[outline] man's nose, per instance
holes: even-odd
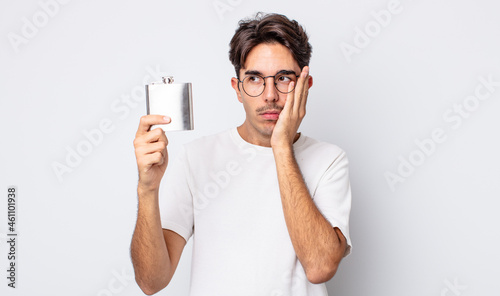
[[[279,94],[275,86],[274,81],[274,77],[267,77],[265,83],[265,88],[263,94],[263,99],[267,102],[275,102],[279,100]]]

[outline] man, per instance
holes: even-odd
[[[327,295],[324,283],[333,277],[342,258],[350,252],[348,225],[351,199],[346,155],[338,146],[316,141],[297,132],[305,113],[308,89],[314,84],[308,68],[311,50],[307,35],[297,22],[278,14],[258,15],[252,20],[241,21],[230,44],[230,59],[235,67],[237,77],[230,80],[238,99],[244,106],[246,117],[242,125],[231,130],[197,140],[185,146],[183,152],[169,167],[165,182],[164,196],[159,197],[160,182],[167,167],[167,139],[162,129],[149,130],[154,124],[169,124],[168,116],[152,115],[142,117],[134,142],[139,172],[138,195],[139,201],[137,223],[131,246],[131,251],[137,283],[146,294],[153,294],[164,288],[171,280],[186,242],[193,235],[193,251],[190,295]]]

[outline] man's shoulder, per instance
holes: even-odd
[[[349,163],[345,151],[335,144],[308,137],[304,137],[302,145],[295,150],[296,159],[306,182],[311,190],[315,190],[315,189],[319,182],[327,173],[336,171],[345,167]]]
[[[298,148],[298,152],[315,157],[321,158],[322,157],[334,158],[335,159],[346,154],[346,153],[342,148],[335,144],[319,140],[308,136],[304,136],[304,140],[302,145]]]

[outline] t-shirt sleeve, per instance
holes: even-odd
[[[348,160],[345,152],[343,150],[334,161],[330,165],[321,178],[315,191],[313,197],[315,204],[323,215],[330,223],[334,227],[338,227],[346,238],[347,244],[347,248],[344,256],[347,256],[351,251],[352,246],[349,231],[349,220],[351,205],[351,193],[348,169]]]
[[[192,196],[190,188],[190,177],[187,157],[185,149],[182,149],[179,156],[172,161],[168,166],[164,177],[162,181],[163,188],[160,192],[159,201],[161,222],[162,228],[171,230],[182,236],[187,242],[193,233],[194,221]]]

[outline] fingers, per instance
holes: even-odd
[[[136,135],[136,137],[134,140],[134,145],[136,148],[143,145],[147,145],[148,143],[152,143],[160,141],[164,141],[164,142],[168,143],[165,133],[162,128],[155,128],[155,129],[140,135]]]
[[[283,111],[288,112],[286,111],[292,110],[294,105],[295,99],[295,90],[296,92],[295,88],[294,90],[296,83],[292,81],[289,85],[288,88],[288,94],[285,103]]]
[[[142,146],[136,147],[135,151],[136,155],[137,163],[140,175],[149,171],[152,167],[156,165],[160,166],[166,163],[168,156],[167,147],[167,143],[163,141],[154,143],[150,143]]]
[[[148,170],[151,166],[155,165],[161,165],[165,161],[167,153],[166,148],[158,147],[161,145],[154,145],[157,147],[152,147],[153,143],[149,146],[144,146],[136,149],[137,159],[139,169],[143,169]]]
[[[147,143],[151,143],[159,141],[167,141],[166,135],[164,130],[160,128],[156,128],[138,137],[140,140],[140,142]]]
[[[297,86],[295,90],[296,95],[295,97],[297,100],[294,105],[294,111],[299,113],[299,116],[302,117],[305,115],[305,108],[307,101],[309,85],[310,85],[310,79],[312,79],[309,75],[309,67],[305,66],[303,69],[297,82]]]
[[[165,155],[167,144],[167,143],[163,141],[158,141],[160,142],[150,143],[147,145],[140,146],[136,148],[136,153],[139,155],[144,155],[153,154],[159,152],[161,155]]]
[[[285,110],[289,110],[295,114],[301,119],[305,116],[305,109],[307,101],[309,85],[310,85],[312,77],[309,74],[309,67],[305,66],[302,71],[296,83],[289,83],[289,92],[286,101],[285,106]]]
[[[141,117],[138,129],[135,137],[140,136],[146,133],[150,130],[151,126],[159,124],[167,124],[171,122],[171,120],[168,116],[158,115],[146,115]]]
[[[168,140],[164,132],[161,128],[157,128],[142,134],[138,133],[138,134],[134,140],[134,144],[136,156],[139,167],[147,169],[155,164],[161,165],[164,161],[167,154],[167,150]]]
[[[137,160],[139,171],[140,173],[149,171],[154,165],[158,165],[160,166],[164,163],[166,159],[163,154],[159,152],[154,152],[156,153],[148,154],[143,156],[139,159]]]

